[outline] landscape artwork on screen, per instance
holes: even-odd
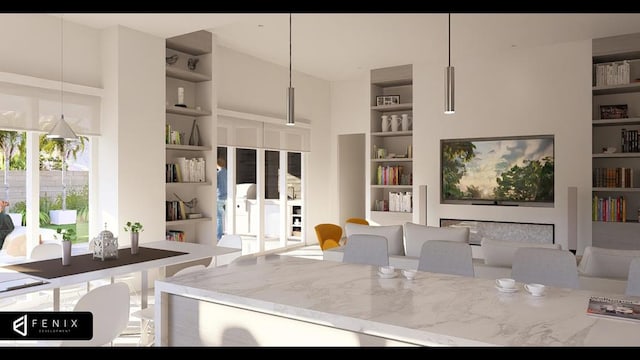
[[[517,205],[548,206],[554,202],[554,138],[551,134],[541,136],[526,136],[498,138],[441,140],[441,195],[443,203],[460,203],[484,205]]]

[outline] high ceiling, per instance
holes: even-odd
[[[318,13],[293,14],[292,27],[292,60],[294,69],[325,80],[336,81],[355,78],[370,69],[409,63],[433,62],[435,50],[444,67],[447,61],[448,21],[446,13],[395,14],[371,13],[362,14]],[[487,13],[457,14],[451,15],[451,52],[454,65],[456,57],[476,56],[514,46],[536,46],[640,32],[640,14],[541,14]],[[99,29],[120,25],[165,38],[204,29],[216,34],[218,44],[284,66],[289,65],[289,14],[268,13],[260,14],[230,14],[216,13],[194,14],[145,14],[141,13],[129,14],[108,13],[90,14],[74,13],[65,15],[63,19]]]

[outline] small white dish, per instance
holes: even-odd
[[[408,270],[404,269],[406,270],[402,270],[402,274],[405,275],[403,276],[409,280],[413,280],[417,274],[417,271],[415,270]]]
[[[512,288],[504,288],[497,285],[495,285],[495,288],[499,290],[501,292],[506,293],[510,293],[517,292],[518,290],[518,289],[514,287]]]
[[[379,272],[378,273],[379,277],[383,278],[384,279],[394,278],[398,275],[395,272],[390,274],[386,274]]]

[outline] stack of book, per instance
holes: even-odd
[[[177,230],[167,230],[166,233],[166,240],[171,241],[185,242],[185,235],[183,231]]]
[[[595,86],[606,86],[627,84],[630,83],[630,66],[629,61],[625,60],[620,62],[615,62],[595,64]]]

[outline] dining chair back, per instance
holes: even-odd
[[[640,257],[637,257],[632,260],[630,264],[628,277],[627,282],[626,295],[631,296],[640,296]]]
[[[353,223],[365,225],[369,225],[369,223],[366,219],[362,218],[353,217],[346,220],[346,223]]]
[[[93,289],[81,297],[76,304],[73,311],[84,311],[91,312],[93,317],[93,336],[91,340],[81,340],[65,341],[60,344],[63,346],[101,346],[109,344],[119,336],[126,328],[129,322],[130,302],[130,291],[129,286],[125,283],[118,282],[102,286]]]
[[[383,266],[389,266],[389,260],[387,240],[384,236],[366,234],[352,234],[348,239],[344,249],[343,262],[348,263],[353,263]]]
[[[35,246],[32,250],[30,254],[30,260],[43,260],[55,258],[62,258],[62,245],[55,243],[44,243]]]
[[[217,245],[218,246],[233,248],[238,249],[242,249],[242,239],[240,235],[234,234],[224,234],[218,242]]]
[[[422,246],[418,266],[418,270],[422,271],[447,274],[474,277],[474,271],[471,248],[469,244],[463,242],[443,240],[428,240]]]
[[[521,247],[514,254],[512,269],[512,278],[519,282],[526,283],[539,283],[544,285],[577,289],[579,286],[579,280],[575,255],[569,251],[565,250],[546,248],[537,248]]]

